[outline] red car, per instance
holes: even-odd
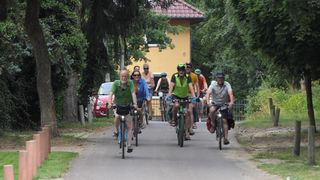
[[[94,102],[93,113],[96,117],[102,117],[109,116],[109,111],[108,107],[109,95],[111,90],[112,84],[112,82],[108,82],[101,84],[101,85],[99,89],[98,93]]]

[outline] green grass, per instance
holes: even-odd
[[[6,165],[13,165],[14,171],[15,180],[16,179],[18,179],[18,152],[0,152],[0,179],[4,179],[3,170],[3,166]]]
[[[273,127],[273,123],[269,114],[261,113],[257,113],[247,118],[246,120],[241,123],[241,126],[245,128],[269,128]],[[279,126],[284,127],[295,127],[295,122],[296,120],[300,120],[302,124],[302,126],[306,126],[309,125],[309,121],[307,117],[307,114],[303,115],[300,115],[283,111],[284,112],[280,112],[279,125]],[[320,124],[320,118],[316,118],[316,124]]]
[[[48,157],[48,159],[44,161],[44,162],[38,170],[37,177],[34,179],[44,179],[57,178],[62,176],[68,169],[71,160],[75,158],[78,154],[79,153],[69,152],[51,152]],[[18,152],[0,152],[0,168],[1,166],[0,175],[0,179],[4,179],[3,174],[3,165],[7,165],[12,164],[14,168],[14,175],[16,180],[18,179]]]
[[[280,163],[264,163],[258,166],[260,168],[272,174],[274,174],[280,176],[284,178],[290,177],[290,180],[305,180],[303,179],[314,180],[319,179],[320,175],[320,167],[319,165],[315,166],[311,166],[307,164],[307,148],[303,148],[302,147],[300,156],[294,156],[292,153],[292,149],[287,148],[289,149],[278,149],[265,152],[261,152],[255,155],[254,158],[257,159],[278,159],[284,161]],[[319,146],[316,150],[316,162],[320,162],[320,148]]]
[[[60,122],[58,125],[59,130],[68,129],[74,129],[89,130],[93,130],[106,127],[112,126],[113,122],[113,118],[93,118],[93,121],[90,125],[87,121],[85,125],[83,125],[79,122]]]
[[[70,152],[53,152],[49,154],[48,158],[41,166],[38,170],[37,176],[33,179],[43,179],[58,178],[60,177],[68,170],[70,162],[73,159],[77,156],[78,156],[78,153]]]

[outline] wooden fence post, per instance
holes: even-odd
[[[29,180],[28,177],[27,168],[28,152],[26,150],[23,150],[19,151],[19,180]]]
[[[275,105],[272,105],[271,110],[271,119],[274,124],[275,121]]]
[[[270,114],[272,117],[272,111],[273,103],[273,99],[271,98],[267,99],[269,100],[269,106]]]
[[[296,121],[295,125],[295,129],[294,144],[293,154],[296,156],[299,156],[300,155],[300,151],[301,137],[301,121]]]
[[[279,123],[280,112],[280,108],[277,108],[274,116],[274,127],[278,127]]]
[[[316,164],[315,159],[315,126],[311,126],[309,127],[308,136],[308,164],[313,165],[315,165]]]
[[[14,178],[13,165],[4,165],[4,180],[14,180]]]
[[[35,134],[33,135],[33,139],[34,139],[36,143],[34,144],[36,144],[35,147],[36,147],[35,150],[35,155],[36,165],[37,169],[39,167],[41,163],[40,158],[40,134]]]
[[[85,125],[84,110],[83,105],[79,105],[79,112],[80,118],[82,125]]]
[[[27,168],[28,179],[32,179],[35,174],[34,172],[35,166],[34,151],[35,141],[33,140],[31,140],[26,142],[26,149],[28,153]]]

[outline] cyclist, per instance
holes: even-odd
[[[199,97],[199,89],[198,78],[196,74],[192,72],[192,63],[190,62],[191,63],[186,63],[186,73],[190,76],[192,83],[193,89],[194,87],[194,91],[197,95],[195,96]],[[192,129],[191,129],[190,130],[190,135],[193,135],[194,134],[193,130],[191,130],[197,128],[196,123],[197,120],[194,118],[197,117],[195,113],[198,113],[195,107],[191,103],[192,108],[191,109],[191,118],[193,125],[192,124]]]
[[[205,76],[202,73],[201,75],[201,70],[196,68],[195,73],[198,77],[199,87],[199,98],[202,99],[200,105],[200,117],[203,117],[203,112],[204,102],[206,99],[205,100],[206,91],[208,88],[208,87]]]
[[[196,100],[193,87],[190,76],[186,73],[186,69],[185,64],[179,64],[177,67],[178,72],[172,75],[171,81],[169,87],[168,97],[167,100],[171,102],[172,98],[184,100],[188,99],[189,92],[191,92],[192,101],[194,102]],[[190,115],[192,112],[192,106],[188,103],[186,108],[187,110],[186,116],[185,131],[185,138],[186,140],[190,140],[190,130],[192,125],[192,121],[191,120]],[[179,103],[177,102],[173,105],[172,112],[172,126],[176,126],[177,122],[177,112],[179,107]]]
[[[113,104],[113,97],[114,99],[115,104],[123,106],[130,106],[132,103],[135,109],[137,109],[137,102],[136,95],[134,91],[134,87],[133,83],[129,78],[129,74],[127,70],[122,70],[120,73],[120,80],[115,80],[113,83],[112,88],[110,94],[110,101],[109,108],[112,108]],[[132,141],[132,126],[133,128],[132,122],[132,118],[129,113],[125,118],[126,118],[126,123],[128,130],[128,153],[131,153],[133,150],[131,143]],[[120,122],[120,117],[119,115],[115,113],[115,129],[116,129],[115,133],[116,137],[118,133],[118,129]]]
[[[148,108],[150,116],[149,115],[149,120],[153,119],[152,118],[152,103],[151,103],[152,101],[153,89],[155,85],[154,78],[154,77],[151,71],[149,71],[149,66],[148,64],[144,64],[143,67],[142,77],[147,83],[147,84],[149,91],[150,98],[149,99],[147,102],[148,102]]]
[[[206,99],[210,100],[209,99],[210,94],[212,97],[212,105],[210,108],[210,114],[209,114],[211,121],[212,126],[210,130],[211,133],[214,133],[215,129],[214,119],[216,110],[219,106],[221,106],[225,104],[229,104],[228,105],[229,110],[231,110],[234,102],[234,98],[231,86],[226,80],[225,82],[225,75],[223,72],[220,72],[216,73],[216,81],[212,81],[210,85],[206,94]],[[228,139],[228,121],[227,123],[228,110],[222,112],[222,114],[224,122],[224,144],[226,145],[230,143]]]
[[[141,73],[138,71],[134,71],[131,76],[131,78],[133,81],[135,92],[136,93],[138,109],[137,110],[139,114],[140,118],[139,117],[140,128],[144,129],[145,127],[145,125],[143,121],[142,108],[142,106],[145,100],[149,100],[150,96],[149,95],[149,91],[145,80],[141,78]]]
[[[138,65],[134,66],[133,71],[140,71],[140,67],[141,66]]]
[[[167,78],[167,73],[163,72],[162,74],[161,72],[161,78],[158,80],[157,85],[155,91],[155,92],[159,92],[168,93],[169,87],[169,80]]]

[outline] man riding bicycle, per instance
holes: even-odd
[[[153,89],[155,85],[154,78],[153,74],[152,73],[149,69],[149,65],[148,64],[144,64],[143,67],[142,77],[146,82],[149,90],[149,94],[150,98],[147,102],[148,102],[148,108],[150,116],[149,115],[149,120],[152,120],[152,103]]]
[[[216,81],[212,81],[211,84],[208,89],[206,96],[207,101],[209,104],[209,98],[211,94],[212,100],[212,104],[210,108],[209,118],[210,116],[212,126],[210,130],[211,133],[214,133],[215,129],[215,118],[216,110],[220,107],[226,104],[228,104],[228,109],[231,110],[234,102],[234,98],[231,86],[226,80],[225,82],[225,76],[223,72],[220,72],[216,73]],[[229,130],[227,118],[228,114],[228,110],[222,112],[222,114],[224,125],[224,144],[226,145],[230,143],[228,139],[228,128]]]
[[[205,99],[207,88],[208,90],[208,87],[205,76],[202,73],[201,75],[201,70],[196,68],[195,73],[198,77],[199,89],[199,98],[201,99],[200,108],[200,116],[198,117],[203,117],[203,111],[204,101],[207,99]]]
[[[190,76],[189,77],[186,73],[186,69],[185,64],[179,64],[177,67],[178,72],[172,75],[171,81],[169,87],[168,97],[167,99],[168,101],[172,101],[172,99],[176,99],[187,100],[189,91],[191,92],[191,94],[193,102],[196,100],[194,91]],[[190,132],[189,130],[191,129],[192,123],[190,116],[192,112],[192,107],[187,104],[187,108],[186,106],[187,111],[186,115],[185,132],[185,138],[186,140],[190,140]],[[172,112],[172,126],[176,126],[177,124],[177,112],[179,107],[179,103],[177,102],[173,105]]]
[[[120,80],[115,80],[112,85],[112,88],[110,94],[109,108],[112,108],[113,104],[113,94],[114,96],[114,101],[117,106],[126,106],[130,107],[131,104],[133,104],[134,108],[137,109],[137,102],[136,95],[134,91],[134,87],[133,83],[129,78],[129,74],[127,70],[122,70],[120,73]],[[132,129],[133,125],[132,121],[132,117],[129,114],[125,116],[127,128],[128,128],[128,153],[131,153],[133,150],[131,143],[132,143],[132,134],[133,136]],[[118,134],[118,129],[120,122],[120,117],[121,116],[116,113],[115,114],[115,135],[117,138]]]
[[[199,97],[199,89],[198,78],[196,74],[192,72],[192,63],[186,63],[186,74],[188,74],[190,76],[193,88],[194,88],[194,91],[196,95],[196,97]],[[197,128],[196,123],[196,121],[199,119],[194,119],[198,117],[196,113],[198,113],[196,108],[191,103],[192,108],[191,109],[191,117],[190,115],[193,125],[192,123],[192,128],[190,130],[190,134],[193,135],[194,133],[192,129],[196,129]]]
[[[133,79],[135,93],[136,93],[138,109],[137,110],[139,114],[139,116],[140,128],[144,129],[145,127],[145,125],[143,121],[142,106],[145,101],[150,99],[149,91],[145,80],[141,78],[141,73],[138,71],[134,71],[131,76],[132,81]]]

